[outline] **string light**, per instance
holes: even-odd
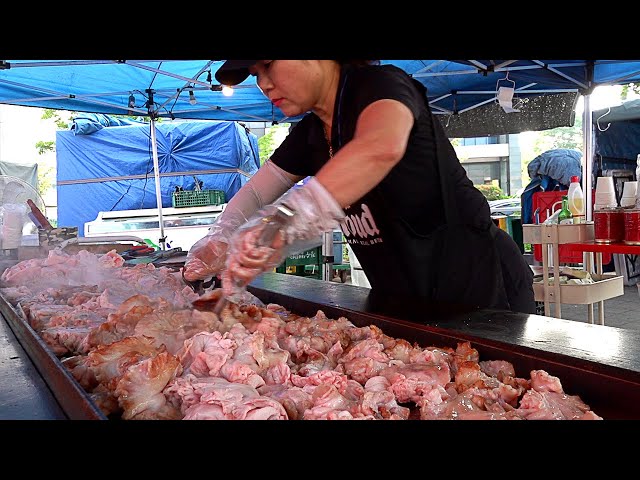
[[[195,95],[193,91],[194,90],[189,90],[189,102],[191,105],[195,105],[197,102]]]
[[[234,89],[228,86],[223,86],[222,89],[222,94],[225,96],[232,96],[234,92]]]
[[[134,116],[135,114],[136,113],[132,110],[137,107],[136,106],[136,101],[134,96],[132,92],[131,91],[128,100],[128,109],[127,114],[130,116]]]

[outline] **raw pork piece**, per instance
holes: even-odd
[[[181,412],[167,401],[163,391],[169,382],[183,371],[177,358],[166,351],[155,356],[131,365],[118,383],[114,392],[123,411],[123,419],[149,420],[154,419],[181,419]]]
[[[386,377],[391,384],[389,388],[395,394],[397,401],[401,403],[412,402],[418,403],[423,395],[431,391],[434,387],[444,387],[452,380],[448,365],[439,365],[431,363],[414,363],[405,365],[394,365],[386,368],[380,371],[380,375]]]
[[[236,419],[259,420],[284,420],[288,419],[287,413],[282,404],[271,398],[260,395],[256,389],[248,385],[231,383],[221,378],[216,378],[208,383],[199,385],[200,402],[187,407],[183,420],[225,419],[230,420]]]
[[[128,337],[108,345],[100,346],[88,353],[86,364],[92,371],[97,381],[109,391],[113,391],[122,377],[127,371],[129,367],[139,362],[157,355],[165,351],[164,347],[159,348],[154,345],[153,339],[145,337],[137,337]]]
[[[237,345],[233,337],[227,333],[223,334],[217,331],[210,333],[204,332],[195,335],[184,342],[183,348],[179,351],[177,355],[184,369],[185,374],[190,373],[197,377],[218,376],[220,373],[220,368],[225,364],[228,359],[232,358]]]
[[[527,420],[576,420],[581,419],[586,420],[603,419],[590,410],[589,406],[582,401],[579,397],[565,394],[560,381],[558,377],[553,376],[542,370],[535,370],[531,372],[532,389],[527,391],[524,395],[517,410],[518,414]]]
[[[88,356],[84,355],[77,355],[75,356],[69,357],[61,361],[62,365],[67,368],[75,379],[86,391],[90,392],[97,387],[99,383],[91,367],[87,364],[88,360]]]
[[[40,333],[41,338],[45,341],[55,355],[59,357],[70,355],[84,354],[88,351],[84,345],[84,341],[93,327],[89,326],[58,326],[43,329]]]
[[[410,413],[409,408],[398,405],[394,393],[390,390],[391,384],[384,376],[377,376],[369,379],[364,386],[364,390],[360,404],[356,409],[362,414],[368,416],[372,416],[376,419],[399,420],[408,420]]]
[[[355,342],[345,350],[345,354],[340,357],[338,362],[343,365],[344,372],[351,377],[364,385],[369,378],[379,375],[381,371],[389,366],[391,359],[383,352],[384,348],[383,344],[379,343],[377,339],[372,338]]]
[[[312,394],[299,387],[294,386],[276,385],[268,385],[258,388],[258,392],[262,395],[276,400],[283,405],[290,420],[301,420],[306,410],[313,406]]]
[[[253,387],[258,388],[266,383],[263,376],[270,371],[272,381],[278,374],[279,366],[286,366],[289,359],[289,353],[279,348],[275,338],[266,338],[264,334],[257,331],[252,334],[239,322],[227,333],[236,341],[237,345],[232,358],[225,363],[220,370],[220,375],[231,382],[244,383]]]

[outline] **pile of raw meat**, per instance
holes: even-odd
[[[560,380],[542,370],[531,371],[528,378],[517,376],[511,363],[499,360],[482,360],[469,342],[459,343],[456,348],[423,347],[384,334],[377,326],[355,327],[347,318],[329,319],[320,311],[312,318],[298,316],[273,303],[265,307],[229,304],[219,317],[210,311],[195,309],[193,301],[200,299],[182,282],[180,274],[150,265],[123,267],[123,259],[113,251],[100,257],[84,251],[72,256],[55,249],[46,259],[27,260],[5,271],[0,279],[0,291],[50,347],[103,412],[111,418],[136,419],[514,419],[601,419],[579,397],[564,393]],[[205,294],[215,303],[219,290]]]

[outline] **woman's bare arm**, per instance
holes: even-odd
[[[408,139],[415,120],[410,109],[399,101],[388,99],[384,99],[375,102],[364,109],[358,119],[353,139],[342,147],[317,173],[316,178],[343,208],[348,206],[374,188],[402,158],[406,150]]]

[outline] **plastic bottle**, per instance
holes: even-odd
[[[579,176],[572,176],[567,196],[568,198],[568,206],[573,218],[573,224],[581,223],[585,221],[585,214],[584,195],[581,186]]]
[[[573,224],[572,214],[568,207],[568,196],[565,194],[562,198],[562,208],[558,216],[558,224],[562,225]]]

